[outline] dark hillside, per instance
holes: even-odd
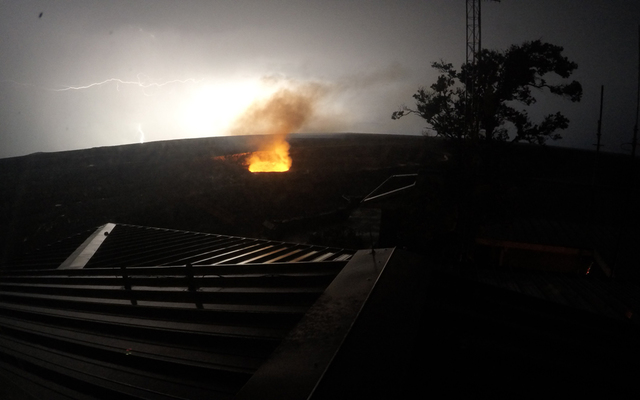
[[[287,219],[335,209],[344,205],[343,194],[363,196],[394,171],[416,171],[425,153],[421,137],[395,137],[371,135],[343,135],[334,137],[291,137],[292,170],[284,174],[251,174],[242,164],[242,153],[257,150],[262,139],[258,137],[226,137],[160,142],[54,153],[42,153],[0,160],[0,179],[3,183],[0,192],[0,230],[3,260],[47,244],[72,234],[112,221],[142,225],[256,237],[262,236],[262,224],[265,219]]]
[[[330,214],[348,207],[347,199],[360,199],[393,174],[419,173],[417,188],[406,196],[374,206],[382,210],[380,245],[405,247],[440,259],[443,251],[456,253],[456,243],[472,240],[479,228],[487,224],[503,224],[520,219],[569,222],[609,232],[611,259],[631,260],[637,233],[638,219],[636,210],[637,186],[628,156],[602,153],[596,161],[595,152],[559,148],[520,145],[510,146],[460,148],[440,140],[411,136],[342,134],[338,135],[292,135],[289,139],[293,164],[290,172],[251,174],[242,163],[247,152],[257,150],[264,137],[226,137],[160,142],[33,155],[0,160],[0,234],[3,261],[79,232],[110,222],[114,222],[261,238],[273,236],[264,221],[309,221],[303,228],[312,229],[318,220],[310,217]],[[280,238],[306,236],[284,234]],[[344,247],[346,243],[322,243]]]

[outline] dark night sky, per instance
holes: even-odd
[[[411,96],[420,85],[429,85],[436,76],[429,64],[442,58],[459,66],[465,58],[465,0],[370,0],[338,1],[334,0],[138,1],[30,1],[0,0],[0,157],[157,140],[224,135],[235,131],[233,121],[254,101],[265,99],[283,87],[310,100],[312,106],[295,127],[299,132],[350,132],[419,134],[425,124],[418,117],[392,121],[389,115],[404,103],[411,105]],[[561,110],[572,120],[558,145],[593,149],[597,127],[600,85],[605,85],[603,140],[606,151],[628,151],[635,121],[640,0],[504,0],[500,3],[483,2],[483,46],[501,50],[515,43],[538,39],[565,47],[565,55],[580,65],[574,77],[584,85],[584,100],[576,104],[542,95],[532,114]]]

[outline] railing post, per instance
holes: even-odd
[[[203,309],[202,302],[199,301],[197,287],[195,283],[195,279],[193,273],[193,267],[191,263],[187,263],[185,266],[187,282],[189,292],[191,293],[195,304],[198,309]]]
[[[128,275],[127,274],[126,268],[123,264],[121,267],[123,281],[123,285],[126,293],[130,294],[130,300],[132,305],[137,305],[137,301],[135,298]]]

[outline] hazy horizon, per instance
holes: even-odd
[[[391,113],[404,104],[413,105],[412,96],[420,86],[429,86],[438,74],[429,65],[441,58],[459,67],[465,56],[465,1],[444,0],[408,0],[400,4],[383,0],[350,2],[281,0],[275,1],[110,1],[0,1],[0,34],[7,39],[0,43],[0,159],[28,154],[166,140],[270,132],[274,129],[317,133],[342,132],[419,135],[426,124],[418,116],[391,121]],[[640,2],[629,0],[576,2],[565,0],[483,2],[483,47],[503,50],[510,45],[538,39],[565,47],[564,54],[579,66],[572,78],[582,82],[585,94],[581,103],[572,103],[543,94],[529,113],[537,119],[544,113],[561,111],[571,120],[568,130],[562,131],[563,140],[548,144],[555,146],[594,149],[601,85],[605,86],[602,140],[605,152],[629,152],[635,116],[638,58],[638,24],[640,20]],[[263,123],[267,111],[276,116],[268,126]]]

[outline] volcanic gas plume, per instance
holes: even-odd
[[[251,172],[286,172],[291,167],[292,161],[289,155],[289,145],[286,140],[286,135],[303,127],[316,115],[317,102],[326,92],[326,88],[319,84],[310,83],[303,85],[299,85],[292,88],[282,88],[278,90],[268,98],[254,102],[247,109],[234,123],[231,131],[232,135],[255,134],[271,135],[271,139],[257,151],[253,153],[247,158],[248,168]]]

